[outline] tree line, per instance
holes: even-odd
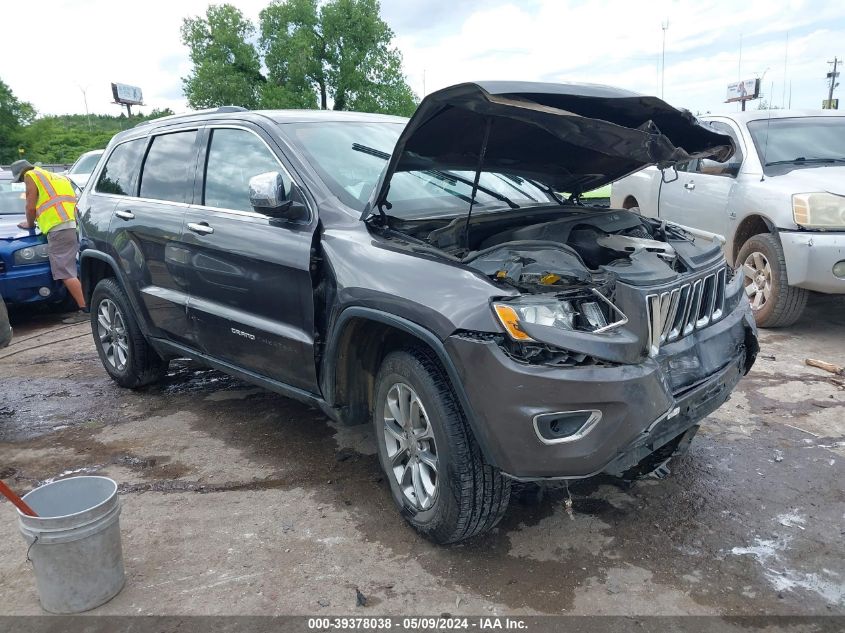
[[[174,113],[170,109],[154,110],[149,115],[135,115],[128,117],[123,114],[117,116],[105,115],[87,115],[79,114],[36,117],[36,112],[30,103],[19,101],[6,83],[0,79],[0,165],[7,165],[19,158],[50,164],[72,164],[83,152],[104,148],[116,133],[134,126],[141,122]]]
[[[274,0],[260,12],[257,27],[231,4],[210,5],[204,16],[184,19],[181,31],[182,41],[189,49],[193,68],[188,77],[183,78],[184,92],[189,104],[196,108],[236,105],[248,108],[314,108],[410,115],[417,105],[416,97],[404,78],[401,53],[391,43],[394,33],[381,18],[379,0],[330,0],[319,4],[317,0]]]
[[[184,93],[190,107],[199,108],[236,105],[251,109],[314,108],[411,115],[418,101],[403,75],[401,54],[391,43],[394,33],[381,18],[379,0],[274,0],[260,12],[257,27],[231,4],[210,5],[203,16],[185,18],[181,28],[181,40],[188,48],[193,69],[183,80]],[[7,165],[21,157],[44,163],[71,163],[83,152],[105,147],[114,134],[149,119],[173,113],[169,110],[154,110],[150,115],[65,115],[36,117],[34,106],[18,99],[0,78],[0,164]]]

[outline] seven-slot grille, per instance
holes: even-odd
[[[668,291],[647,296],[650,354],[653,356],[657,354],[662,343],[676,340],[721,318],[724,314],[726,279],[726,267],[716,272]]]

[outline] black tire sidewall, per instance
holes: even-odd
[[[139,373],[136,363],[138,357],[137,342],[139,333],[138,328],[123,291],[113,279],[109,278],[99,281],[92,294],[90,311],[92,333],[97,352],[106,371],[120,385],[126,387],[134,387],[139,381]],[[112,366],[108,361],[98,335],[98,316],[100,304],[105,299],[112,301],[119,310],[127,331],[127,361],[122,371]]]
[[[380,463],[387,479],[393,499],[403,516],[416,527],[424,532],[433,531],[453,514],[458,515],[458,503],[453,494],[454,470],[454,450],[450,443],[444,426],[454,414],[449,409],[449,403],[443,401],[450,395],[441,393],[430,374],[412,354],[405,352],[394,352],[386,357],[377,378],[373,411],[373,422]],[[438,461],[438,475],[436,497],[430,509],[418,510],[406,498],[395,479],[389,466],[383,432],[383,406],[389,389],[398,382],[404,382],[414,389],[423,404],[434,435]]]
[[[771,296],[760,310],[754,311],[754,317],[759,326],[763,327],[780,325],[781,318],[779,304],[786,301],[791,290],[788,284],[783,252],[777,237],[767,234],[759,234],[751,237],[743,244],[737,257],[736,266],[738,273],[744,275],[743,265],[748,256],[755,252],[761,252],[768,261],[772,276]],[[799,289],[794,289],[795,292],[803,292]],[[742,284],[745,288],[745,279]]]

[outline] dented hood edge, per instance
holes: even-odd
[[[664,168],[696,158],[710,158],[724,162],[734,153],[734,146],[730,136],[717,133],[701,124],[689,111],[676,109],[660,99],[606,86],[587,84],[557,84],[526,82],[477,82],[455,85],[430,94],[422,102],[404,129],[361,217],[365,219],[387,199],[391,178],[395,172],[415,169],[476,170],[483,137],[482,129],[487,118],[491,120],[490,143],[483,168],[495,171],[497,167],[514,174],[539,180],[559,191],[578,193],[600,187],[650,165]]]

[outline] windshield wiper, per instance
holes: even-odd
[[[356,151],[371,155],[388,161],[391,155],[389,153],[370,147],[356,143],[352,143],[352,149]]]
[[[471,186],[473,185],[473,181],[458,175],[453,172],[444,172],[440,170],[427,170],[425,172],[442,179],[456,181]],[[515,203],[505,196],[495,191],[478,184],[477,190],[482,192],[496,199],[506,203],[512,209],[519,209],[519,205]]]
[[[820,157],[814,158],[798,157],[793,159],[774,161],[765,163],[765,166],[771,166],[787,164],[802,164],[825,163],[830,163],[845,162],[845,158],[830,158]]]
[[[423,172],[442,180],[451,181],[456,181],[471,186],[473,185],[473,181],[460,176],[451,172],[446,172],[439,170],[433,169]],[[357,143],[353,143],[351,149],[386,160],[390,159],[391,154]],[[476,189],[496,199],[506,203],[512,209],[517,209],[521,207],[505,196],[480,185]],[[445,189],[448,192],[464,200],[468,201],[471,199],[456,192]]]

